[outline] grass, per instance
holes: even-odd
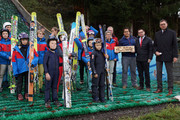
[[[138,118],[131,117],[127,117],[119,118],[119,120],[179,120],[180,118],[180,107],[178,106],[174,106],[176,105],[168,104],[170,105],[166,108],[158,112],[154,112],[152,111],[151,113],[137,117]]]

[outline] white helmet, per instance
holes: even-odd
[[[9,22],[5,22],[3,25],[4,30],[6,26],[11,26],[11,23]]]

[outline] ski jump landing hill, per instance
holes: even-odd
[[[1,25],[0,27],[2,28],[3,23],[8,21],[9,23],[11,20],[11,16],[13,15],[17,15],[19,20],[18,25],[18,34],[22,32],[27,32],[29,35],[29,25],[31,18],[30,14],[23,6],[18,0],[0,0],[0,25]],[[45,27],[44,26],[45,30],[45,38],[48,38],[48,36],[50,33],[50,31]],[[39,21],[38,23],[38,27],[41,26],[43,26]]]

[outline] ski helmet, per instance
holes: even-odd
[[[51,37],[53,38],[48,38],[47,43],[47,47],[50,48],[49,44],[51,42],[49,41],[54,41],[58,42],[57,38],[55,37]]]
[[[92,41],[95,39],[93,38],[95,37],[90,37],[87,39],[87,43],[89,46],[89,41],[93,40]]]
[[[8,32],[8,38],[9,36],[9,30],[7,29],[1,29],[1,37],[2,35],[2,34],[4,31]]]
[[[6,27],[7,26],[11,26],[11,23],[9,22],[5,22],[3,25],[4,30]]]
[[[24,39],[29,39],[28,33],[27,35],[25,32],[23,32],[19,34],[19,40]]]

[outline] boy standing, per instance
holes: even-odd
[[[94,50],[91,55],[90,60],[90,64],[92,71],[92,94],[93,102],[99,102],[100,99],[101,102],[105,102],[105,57],[102,51],[102,40],[100,38],[96,38],[98,39],[95,39],[93,44],[95,48],[94,49]]]
[[[57,87],[59,74],[59,57],[55,51],[57,47],[57,39],[55,38],[49,38],[47,42],[47,46],[49,47],[49,51],[46,52],[44,56],[43,67],[44,65],[45,79],[46,77],[45,84],[45,107],[50,107],[50,89],[52,89],[52,100],[56,106],[57,105],[58,107],[63,105],[58,101],[57,91]]]

